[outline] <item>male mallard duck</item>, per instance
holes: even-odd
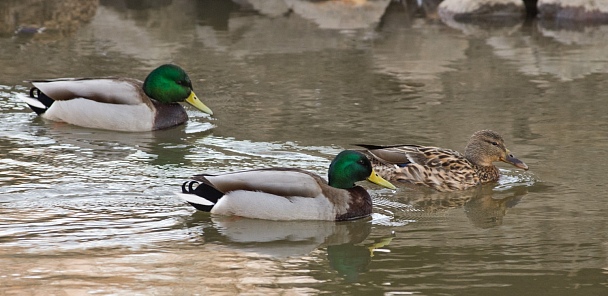
[[[331,163],[328,172],[328,183],[318,175],[300,169],[286,168],[272,168],[252,170],[216,175],[197,175],[193,177],[194,181],[187,181],[182,186],[182,193],[178,195],[199,210],[221,215],[230,215],[271,220],[324,220],[335,221],[356,219],[368,216],[372,213],[372,199],[364,188],[353,184],[358,181],[366,180],[391,189],[396,189],[392,184],[378,176],[373,170],[370,162],[361,152],[346,150],[338,154]]]
[[[139,80],[128,78],[72,78],[32,81],[33,86],[28,97],[24,95],[19,96],[38,114],[47,119],[85,127],[121,131],[147,131],[163,129],[179,125],[187,121],[188,117],[186,111],[178,102],[186,101],[202,111],[212,115],[212,111],[199,100],[193,91],[190,79],[183,69],[176,65],[166,64],[155,69],[148,75],[143,83]]]
[[[453,150],[427,146],[411,145],[386,146],[366,145],[357,145],[368,149],[362,152],[366,154],[372,163],[374,168],[380,175],[388,180],[397,181],[430,187],[440,191],[463,190],[480,184],[497,181],[500,174],[498,168],[492,164],[496,161],[503,161],[525,170],[529,167],[523,162],[515,157],[505,146],[503,138],[496,132],[489,130],[481,130],[472,135],[465,149],[464,155]]]

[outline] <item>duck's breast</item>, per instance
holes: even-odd
[[[204,178],[213,184],[219,190],[225,193],[232,191],[240,190],[264,192],[270,194],[288,197],[293,196],[297,196],[313,198],[323,193],[320,184],[326,182],[319,177],[302,170],[285,168],[277,168],[275,169],[262,169],[245,171],[216,175],[205,176]]]

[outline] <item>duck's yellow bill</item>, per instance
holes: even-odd
[[[200,101],[193,91],[192,91],[189,96],[186,100],[186,102],[190,104],[196,108],[208,114],[213,115],[213,111]]]
[[[376,184],[393,190],[397,189],[393,184],[379,176],[373,169],[370,175],[367,179],[369,181]]]

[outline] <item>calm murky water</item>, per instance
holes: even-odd
[[[44,6],[41,1],[4,1],[0,6],[4,27],[0,28],[0,280],[0,294],[69,295],[95,294],[146,295],[318,294],[381,295],[605,295],[608,291],[607,161],[608,157],[608,27],[562,28],[531,22],[503,26],[448,23],[418,14],[396,2],[374,1],[363,9],[305,1],[153,1],[140,8],[134,1],[105,0],[97,1],[56,1]],[[505,165],[500,183],[458,193],[435,193],[402,188],[396,192],[366,185],[374,197],[375,213],[370,219],[348,222],[275,222],[210,216],[197,212],[174,196],[182,181],[196,173],[210,173],[271,166],[300,167],[323,175],[334,154],[356,143],[401,144],[429,144],[462,150],[473,131],[489,128],[500,132],[513,152],[532,168],[526,173]],[[190,75],[198,95],[216,114],[213,119],[189,107],[190,123],[174,129],[148,133],[124,133],[93,130],[38,119],[13,94],[27,91],[26,79],[80,76],[129,76],[143,79],[150,69],[168,61],[182,65]],[[17,25],[47,28],[41,34],[13,33]]]

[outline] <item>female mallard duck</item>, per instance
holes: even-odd
[[[523,162],[515,157],[505,146],[503,138],[496,132],[489,130],[481,130],[472,135],[465,149],[464,155],[453,150],[434,147],[414,145],[385,146],[367,145],[358,145],[367,149],[363,151],[369,158],[378,174],[390,181],[397,181],[430,187],[440,191],[463,190],[480,184],[497,181],[500,175],[498,168],[492,164],[496,161],[502,161],[527,171],[528,166]]]
[[[364,188],[353,184],[358,181],[366,180],[391,189],[396,189],[393,185],[380,177],[373,171],[370,161],[361,152],[346,150],[338,154],[331,163],[328,172],[328,183],[318,175],[300,169],[282,168],[272,168],[252,170],[216,175],[197,175],[193,177],[194,181],[187,181],[182,186],[182,192],[179,196],[199,210],[221,215],[228,215],[271,220],[324,220],[335,221],[356,219],[368,216],[372,213],[372,199]]]
[[[128,78],[73,78],[32,81],[33,86],[28,97],[24,95],[20,96],[37,114],[44,118],[90,128],[135,132],[157,130],[171,127],[182,124],[187,121],[188,117],[186,111],[178,102],[186,101],[202,111],[212,115],[212,111],[199,100],[193,91],[191,82],[185,71],[176,65],[166,64],[155,69],[148,75],[143,83],[139,80]]]

